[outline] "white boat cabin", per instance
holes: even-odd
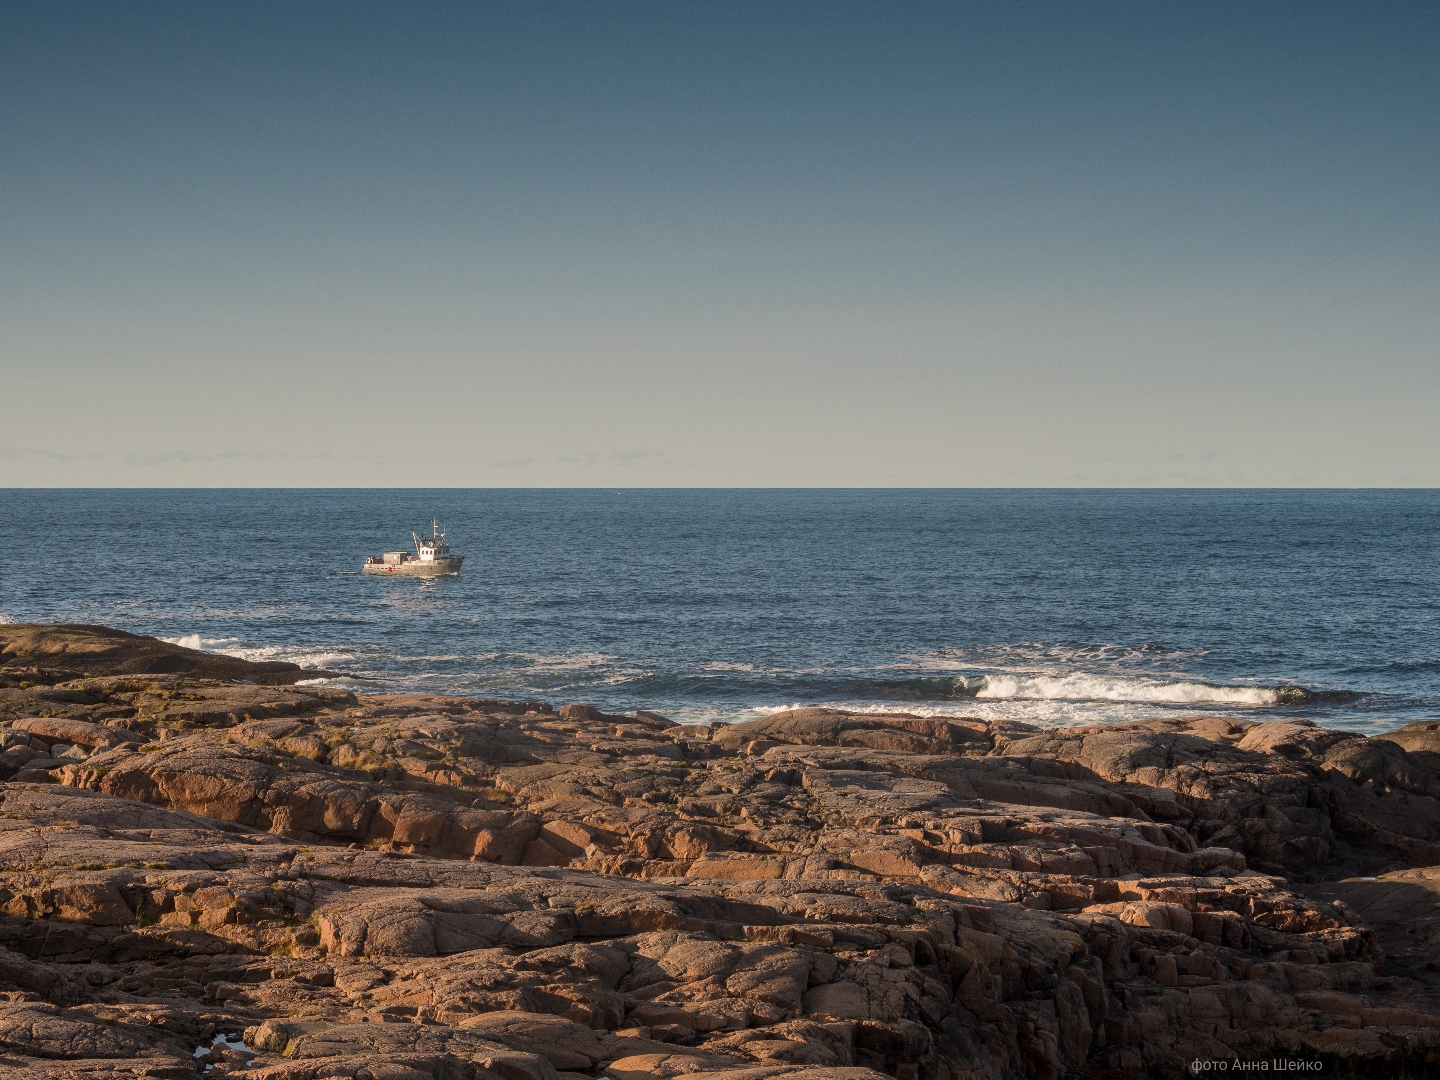
[[[412,533],[419,561],[423,563],[448,560],[450,556],[450,549],[446,541],[445,534],[438,529],[438,520],[432,520],[432,527],[433,533],[431,538],[422,538],[418,534]]]

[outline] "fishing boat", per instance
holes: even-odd
[[[458,575],[464,555],[452,554],[444,532],[439,529],[437,519],[432,521],[432,537],[424,538],[412,532],[415,551],[414,557],[407,551],[392,551],[367,558],[362,568],[363,574],[376,575],[433,577]]]

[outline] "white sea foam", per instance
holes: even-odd
[[[776,701],[762,705],[719,705],[697,708],[665,702],[653,706],[680,723],[741,722],[800,708],[826,708],[855,713],[884,714],[900,713],[925,718],[948,718],[1000,722],[1018,722],[1041,728],[1104,725],[1202,715],[1221,715],[1250,721],[1265,720],[1268,708],[1293,703],[1287,699],[1297,688],[1212,687],[1208,690],[1270,690],[1276,697],[1262,698],[1259,705],[1247,698],[1179,700],[1167,696],[1078,700],[1054,697],[1019,697],[959,698],[937,701],[879,700],[852,697],[816,698],[788,702]],[[1326,718],[1325,725],[1372,736],[1393,730],[1402,724],[1390,713]]]
[[[1032,675],[989,675],[975,696],[979,699],[1016,699],[1191,704],[1211,703],[1250,706],[1277,705],[1281,700],[1280,691],[1272,687],[1215,685],[1201,682],[1076,673],[1062,676]]]
[[[332,665],[355,661],[356,657],[352,653],[339,651],[324,647],[263,645],[255,647],[218,650],[228,655],[254,662],[279,661],[294,663],[303,668],[325,668]]]
[[[239,641],[239,638],[205,638],[198,634],[191,634],[177,637],[161,638],[162,641],[192,650],[218,652],[230,654],[228,650],[213,648],[219,645],[231,644]]]
[[[963,674],[973,672],[1029,674],[1039,671],[1080,670],[1096,673],[1125,674],[1145,673],[1154,677],[1179,676],[1211,651],[1203,648],[1177,649],[1152,644],[1120,645],[1116,644],[1019,642],[963,648],[949,648],[901,655],[891,667],[915,672]]]
[[[709,719],[738,721],[803,707],[821,707],[861,713],[903,713],[923,717],[943,717],[1022,722],[1039,727],[1080,726],[1175,717],[1178,707],[1228,714],[1253,715],[1250,710],[1290,703],[1305,692],[1299,688],[1209,684],[1195,681],[1075,673],[1067,675],[989,675],[975,679],[980,688],[945,700],[877,700],[862,696],[721,709]]]
[[[557,654],[523,653],[502,654],[496,659],[508,659],[514,661],[512,669],[535,672],[561,672],[591,670],[608,666],[619,658],[600,652],[578,652]]]
[[[281,660],[297,664],[303,668],[324,668],[331,665],[356,660],[352,654],[324,647],[265,645],[247,647],[238,644],[241,639],[235,637],[205,638],[200,633],[160,639],[168,643],[191,649],[216,653],[254,662]]]

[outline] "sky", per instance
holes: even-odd
[[[1432,3],[718,3],[14,2],[0,0],[0,487],[1440,486],[1440,7]]]

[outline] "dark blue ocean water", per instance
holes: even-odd
[[[756,491],[0,490],[0,616],[10,621],[102,623],[249,658],[276,658],[353,673],[360,688],[593,702],[608,710],[649,708],[682,720],[743,719],[802,702],[1064,724],[1179,715],[1308,716],[1323,724],[1371,732],[1440,716],[1440,491]],[[467,562],[460,577],[429,581],[358,576],[364,555],[401,547],[436,515]]]

